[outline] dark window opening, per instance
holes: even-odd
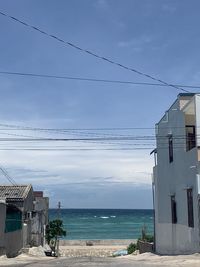
[[[193,206],[193,194],[192,189],[187,189],[187,197],[188,213],[188,226],[190,227],[194,227],[194,221]]]
[[[186,128],[186,151],[188,151],[195,147],[196,147],[196,135],[195,126],[192,126],[186,125],[185,130]]]
[[[177,207],[175,199],[175,196],[171,196],[171,212],[172,220],[172,224],[176,224],[177,222]]]
[[[169,152],[169,161],[170,163],[173,162],[173,140],[172,136],[169,136],[168,138]]]
[[[23,229],[22,228],[22,214],[20,210],[19,210],[14,206],[8,205],[6,210],[6,214],[5,229],[5,233],[11,232],[15,231]]]

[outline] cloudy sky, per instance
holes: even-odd
[[[200,19],[199,13],[200,7],[199,1],[154,0],[59,0],[33,0],[0,0],[0,12],[8,14],[83,48],[168,82],[178,84],[200,85],[199,53],[200,41],[199,27]],[[87,81],[8,75],[0,73],[0,132],[1,138],[26,138],[30,137],[55,138],[81,138],[139,136],[150,136],[154,134],[153,127],[181,91],[168,87],[150,86],[114,83],[92,82]],[[43,141],[33,142],[25,141],[7,142],[0,140],[0,164],[18,184],[32,183],[35,189],[44,191],[50,198],[51,207],[56,207],[58,200],[66,208],[152,208],[151,185],[151,176],[153,160],[149,154],[154,147],[154,141],[118,141],[69,141],[57,142]],[[8,18],[0,14],[0,33],[1,37],[0,48],[0,72],[16,72],[75,77],[141,82],[153,82],[148,79],[135,73],[105,62],[55,40]],[[57,131],[31,130],[23,127],[66,129],[69,131]],[[6,177],[0,175],[1,183],[7,183]],[[137,149],[145,147],[149,149]],[[194,91],[198,89],[188,89]]]

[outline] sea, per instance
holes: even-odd
[[[64,239],[71,240],[92,240],[115,239],[136,239],[140,237],[142,228],[145,227],[147,234],[153,234],[153,210],[141,209],[59,209],[61,210],[53,209],[49,209],[49,219],[52,220],[59,218],[63,221],[64,228],[68,233]]]

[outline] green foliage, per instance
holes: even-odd
[[[63,228],[63,221],[59,219],[57,219],[49,222],[49,224],[46,229],[46,238],[47,242],[50,246],[55,248],[58,238],[61,237],[66,236],[66,232]]]
[[[138,241],[143,241],[151,243],[154,242],[154,237],[151,235],[147,234],[147,228],[145,224],[142,228],[141,233],[141,237],[138,238],[137,243],[130,243],[128,247],[127,246],[127,250],[128,254],[132,254],[134,252],[139,249]]]
[[[127,246],[127,250],[128,254],[131,254],[138,249],[138,245],[135,243],[130,243],[128,247]]]
[[[143,240],[150,243],[154,241],[154,237],[151,235],[145,235],[144,239]]]
[[[147,229],[146,225],[144,225],[141,232],[142,232],[141,238],[137,239],[139,240],[146,241],[146,242],[150,242],[150,243],[154,241],[154,237],[151,235],[147,234]]]

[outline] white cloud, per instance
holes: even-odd
[[[130,48],[134,50],[134,51],[138,51],[138,52],[142,50],[143,50],[144,46],[149,45],[152,41],[152,37],[145,35],[143,35],[137,38],[133,38],[125,41],[122,41],[118,42],[118,46],[122,48]]]
[[[54,196],[59,194],[60,188],[66,188],[77,194],[84,191],[84,195],[89,190],[91,195],[92,189],[100,196],[98,192],[110,188],[109,190],[119,188],[123,189],[122,196],[127,188],[144,188],[151,184],[152,160],[148,151],[134,150],[133,151],[107,150],[82,151],[78,150],[54,151],[20,151],[10,150],[8,151],[0,150],[0,154],[1,160],[0,164],[6,169],[12,178],[19,184],[26,184],[31,183],[36,190],[43,190],[54,200]],[[56,148],[84,147],[88,147],[100,149],[105,147],[105,144],[87,143],[77,142],[79,143],[67,142],[41,142],[8,142],[2,143],[1,148],[33,148],[37,147]],[[44,132],[15,131],[16,134],[41,136],[45,137],[51,134]],[[53,136],[63,137],[63,135],[54,134]],[[6,182],[6,179],[1,175],[2,181]],[[111,148],[117,146],[109,145]],[[9,130],[9,134],[14,132]],[[68,195],[66,194],[66,202]],[[95,195],[93,200],[95,203]]]
[[[165,11],[165,12],[173,14],[176,10],[176,7],[172,5],[168,4],[163,4],[162,7],[163,11]]]
[[[106,0],[98,0],[95,2],[95,6],[98,8],[103,9],[107,9],[109,6],[108,1]]]

